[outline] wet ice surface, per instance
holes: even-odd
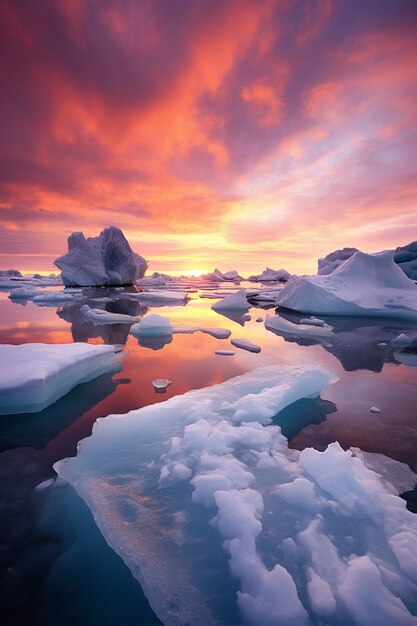
[[[103,540],[88,511],[78,522],[83,503],[69,487],[49,487],[40,492],[33,491],[37,484],[54,477],[52,464],[59,459],[75,455],[77,443],[89,435],[96,418],[115,413],[122,413],[226,380],[260,366],[301,363],[319,365],[339,376],[339,381],[325,389],[320,399],[302,399],[282,411],[274,420],[290,440],[290,448],[303,449],[310,446],[322,451],[332,441],[338,441],[344,449],[354,446],[404,462],[415,470],[417,461],[417,433],[415,409],[417,398],[416,343],[398,347],[391,342],[402,333],[417,338],[417,324],[403,321],[320,317],[332,328],[332,337],[308,336],[306,331],[286,333],[279,329],[269,331],[255,321],[266,313],[258,308],[249,309],[250,320],[239,310],[211,311],[212,299],[201,299],[195,291],[187,304],[170,301],[167,309],[160,298],[151,309],[128,289],[111,290],[90,289],[59,305],[42,307],[30,301],[10,302],[6,292],[0,296],[0,341],[6,343],[88,341],[92,343],[125,344],[122,372],[112,377],[106,375],[78,388],[39,414],[0,418],[0,469],[2,478],[1,535],[8,539],[1,552],[0,611],[4,622],[14,624],[112,624],[116,623],[147,624],[156,619],[142,597],[140,588],[120,559],[117,568],[102,566],[115,556]],[[95,324],[79,312],[84,303],[91,308],[139,318],[151,312],[168,317],[173,327],[218,328],[231,330],[230,339],[221,339],[203,332],[177,333],[160,338],[136,338],[129,333],[129,323]],[[234,598],[240,584],[229,572],[227,553],[220,546],[206,567],[219,571],[224,583],[224,618],[239,617]],[[232,359],[219,356],[214,351],[227,349],[233,337],[246,339],[261,347],[259,354],[237,349]],[[164,394],[156,394],[151,381],[159,377],[173,381]],[[96,565],[79,580],[79,575],[87,561],[82,561],[83,547],[88,545],[89,562],[95,559]],[[103,589],[116,589],[117,580],[123,580],[123,596],[104,597]],[[294,326],[307,316],[286,313],[282,316]],[[196,529],[206,527],[209,516],[202,506]],[[203,292],[223,291],[223,287],[202,285]],[[373,414],[368,410],[375,405],[382,412]],[[239,287],[227,283],[227,292]],[[311,333],[319,329],[310,325]],[[265,311],[273,316],[275,309]]]

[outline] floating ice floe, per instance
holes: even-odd
[[[246,297],[246,293],[245,289],[241,289],[226,297],[218,302],[213,304],[211,308],[216,311],[223,310],[233,310],[244,311],[249,309],[249,305]]]
[[[250,352],[257,353],[261,352],[261,347],[254,343],[246,339],[242,338],[243,339],[235,338],[231,340],[231,344],[235,346],[236,347],[246,350]]]
[[[144,291],[131,293],[127,292],[123,292],[119,297],[122,299],[127,299],[134,300],[153,307],[182,304],[187,300],[188,296],[187,292],[183,291],[163,290],[154,290],[150,291]]]
[[[32,300],[35,304],[42,305],[47,305],[49,304],[53,306],[57,304],[68,302],[72,302],[76,294],[62,291],[46,291],[42,293],[39,293],[32,298]]]
[[[372,255],[357,252],[329,275],[292,277],[277,296],[276,303],[283,307],[315,315],[358,316],[373,316],[408,319],[413,320],[417,319],[417,287],[394,262],[391,252]]]
[[[167,379],[154,379],[152,382],[155,392],[160,393],[165,393],[167,388],[172,384],[172,383],[173,382]]]
[[[146,259],[133,252],[122,231],[114,226],[107,227],[96,237],[90,237],[86,238],[82,232],[73,232],[68,239],[68,253],[56,259],[54,264],[59,267],[64,285],[69,286],[93,286],[116,285],[127,285],[132,284],[145,273],[147,266]]]
[[[171,324],[170,319],[156,314],[149,314],[142,318],[138,323],[133,325],[130,330],[131,334],[137,337],[155,337],[168,335],[172,335],[174,330]]]
[[[196,332],[201,332],[212,336],[218,339],[227,339],[231,335],[231,331],[227,329],[215,327],[207,327],[185,326],[178,326],[180,325],[174,327],[173,332],[175,334],[192,334]]]
[[[40,294],[43,293],[41,290],[33,287],[25,286],[15,288],[11,291],[8,297],[12,300],[27,300],[31,299]]]
[[[19,345],[0,345],[0,361],[8,366],[3,368],[2,376],[0,380],[0,415],[35,412],[41,411],[67,393],[78,384],[90,381],[104,373],[118,370],[122,355],[117,355],[112,346],[99,346],[81,343],[67,344],[44,344],[35,343]]]
[[[260,274],[258,275],[252,275],[248,277],[248,281],[255,282],[281,282],[279,281],[286,282],[290,278],[291,274],[284,269],[274,270],[268,267]]]
[[[87,319],[91,320],[95,324],[117,324],[122,323],[133,324],[137,322],[141,318],[128,315],[110,312],[105,310],[99,309],[92,309],[86,304],[80,307],[80,313]]]
[[[239,608],[248,622],[266,624],[265,613],[273,620],[278,612],[285,616],[307,616],[298,595],[308,604],[305,591],[306,570],[312,558],[297,559],[290,571],[285,570],[294,559],[284,548],[291,532],[296,537],[323,508],[320,488],[315,496],[313,483],[308,490],[307,502],[317,506],[305,517],[306,500],[302,482],[297,504],[288,507],[288,523],[276,523],[285,508],[276,491],[282,483],[291,483],[301,471],[278,427],[264,428],[259,422],[268,423],[279,410],[303,396],[315,394],[335,378],[319,367],[273,367],[259,369],[216,386],[195,391],[119,416],[97,420],[91,437],[81,442],[76,457],[58,463],[55,467],[59,475],[71,483],[93,512],[95,520],[108,543],[123,559],[140,582],[153,608],[164,624],[240,623]],[[219,576],[219,567],[224,571],[229,557],[232,576]],[[186,481],[193,490],[185,489],[177,482]],[[318,552],[325,569],[327,556]],[[318,525],[316,533],[320,538],[323,529]],[[236,581],[241,590],[236,598]],[[210,506],[207,512],[198,505]]]
[[[304,323],[296,324],[286,319],[279,315],[267,316],[264,323],[266,329],[268,330],[275,331],[283,335],[292,335],[300,337],[307,337],[313,339],[331,339],[336,337],[331,326],[327,325],[321,326],[306,324],[304,319]]]
[[[228,350],[224,350],[218,349],[220,350],[215,350],[215,354],[217,355],[224,356],[234,356],[236,352]]]
[[[198,390],[127,414],[97,421],[91,437],[80,443],[77,456],[54,465],[59,475],[71,483],[90,508],[104,537],[137,577],[158,617],[166,624],[250,623],[260,625],[354,624],[358,626],[416,624],[417,605],[417,517],[406,509],[406,502],[396,495],[410,479],[393,460],[375,459],[360,451],[344,451],[338,443],[331,443],[323,453],[310,448],[300,452],[290,449],[278,426],[262,427],[281,409],[302,396],[317,394],[333,377],[318,367],[271,367],[258,370],[207,389]],[[223,572],[227,557],[232,580]]]
[[[8,269],[10,270],[0,270],[0,277],[2,278],[15,277],[22,278],[22,275],[20,271],[18,270],[12,269]]]

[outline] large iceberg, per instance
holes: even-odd
[[[158,617],[166,624],[248,624],[298,626],[310,624],[401,625],[416,624],[417,604],[417,517],[409,512],[388,478],[368,469],[364,460],[332,443],[323,453],[309,448],[300,453],[290,449],[278,426],[264,426],[281,410],[299,398],[316,394],[334,378],[323,370],[312,366],[273,367],[263,368],[212,387],[196,391],[119,416],[110,416],[95,423],[92,436],[80,443],[77,456],[55,464],[58,474],[71,483],[88,505],[107,542],[120,555],[141,584]]]
[[[109,371],[117,371],[120,365],[121,355],[115,353],[113,346],[94,345],[78,343],[74,344],[50,344],[30,343],[19,345],[0,345],[0,362],[5,364],[0,381],[0,414],[5,415],[23,413],[33,413],[41,411],[67,393],[78,384],[87,382]]]
[[[276,297],[276,304],[286,308],[315,315],[372,316],[417,320],[417,287],[394,262],[392,252],[387,252],[371,255],[358,251],[329,275],[323,275],[292,277]]]
[[[82,232],[74,232],[68,238],[68,253],[55,260],[55,265],[61,269],[64,286],[100,286],[129,285],[134,283],[137,279],[142,278],[147,268],[147,261],[139,255],[133,252],[122,231],[114,226],[107,227],[96,237],[90,237],[86,238]]]

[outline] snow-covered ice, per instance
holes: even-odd
[[[231,340],[231,344],[236,347],[246,350],[250,352],[257,353],[261,352],[261,347],[247,339],[243,338],[234,338]]]
[[[150,291],[132,292],[122,292],[119,297],[122,299],[127,299],[134,300],[153,307],[171,305],[175,306],[179,304],[182,304],[187,300],[188,296],[187,292],[183,291],[163,290],[148,290]]]
[[[155,379],[151,381],[156,392],[165,392],[168,387],[172,384],[172,381],[171,381],[167,379]]]
[[[361,252],[357,252],[329,275],[292,277],[278,295],[276,303],[281,306],[298,311],[315,315],[372,316],[417,320],[417,287],[394,262],[391,252],[369,255]]]
[[[115,313],[100,309],[91,308],[86,304],[85,304],[79,308],[80,312],[86,319],[91,320],[95,324],[117,324],[122,323],[133,324],[137,322],[141,318],[124,314]]]
[[[243,311],[249,309],[249,305],[246,297],[246,293],[245,289],[240,289],[234,293],[227,296],[218,302],[214,303],[211,307],[214,311],[227,310],[236,310]]]
[[[29,343],[20,345],[0,345],[0,362],[8,365],[3,369],[0,381],[0,415],[33,412],[38,412],[56,401],[77,385],[91,380],[106,372],[118,369],[122,355],[116,355],[112,346],[92,345],[83,343],[61,344],[52,344]]]
[[[142,318],[138,323],[133,325],[130,330],[130,333],[137,337],[155,337],[169,335],[173,335],[173,328],[169,318],[155,314],[149,314]]]
[[[54,264],[61,269],[62,280],[66,286],[89,286],[122,285],[132,284],[139,278],[143,276],[147,268],[147,262],[143,257],[133,252],[122,231],[114,226],[107,227],[96,237],[90,237],[86,238],[82,232],[74,232],[68,238],[68,253],[56,259]]]
[[[333,442],[323,453],[309,448],[301,452],[290,450],[278,426],[262,427],[281,409],[298,398],[318,393],[333,377],[318,367],[270,367],[242,375],[225,383],[172,398],[166,402],[97,421],[92,436],[81,443],[76,456],[55,465],[59,475],[69,481],[88,504],[103,535],[138,578],[159,618],[166,624],[252,623],[261,625],[344,624],[393,626],[415,624],[417,608],[417,517],[408,511],[388,477],[368,469],[365,461]],[[217,572],[223,567],[222,550],[238,588]],[[230,606],[234,596],[237,608]]]

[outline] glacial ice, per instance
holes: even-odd
[[[234,293],[227,296],[218,302],[214,303],[211,307],[214,311],[227,310],[236,310],[243,311],[249,309],[249,305],[246,297],[246,293],[245,289],[240,289]]]
[[[275,303],[283,307],[314,315],[373,316],[417,320],[417,287],[394,262],[391,252],[369,255],[361,252],[357,252],[329,275],[323,275],[292,277],[277,296]]]
[[[81,343],[65,344],[52,344],[29,343],[20,345],[0,345],[0,361],[8,366],[3,368],[2,376],[0,380],[0,415],[38,412],[55,402],[77,385],[91,380],[109,371],[117,371],[122,356],[116,354],[112,346],[94,345]]]
[[[68,253],[56,259],[55,264],[61,271],[62,279],[65,286],[85,286],[126,285],[133,284],[138,278],[142,278],[147,268],[147,262],[143,257],[133,252],[122,231],[114,226],[107,227],[96,237],[90,237],[86,238],[82,232],[74,232],[68,238]]]
[[[278,281],[286,282],[290,278],[291,274],[284,269],[274,270],[268,267],[266,267],[261,274],[257,275],[252,275],[248,277],[248,281],[255,282],[280,282]]]
[[[386,477],[368,469],[362,459],[333,442],[323,453],[309,448],[300,453],[290,449],[278,426],[261,426],[286,406],[300,397],[316,394],[334,378],[318,367],[271,367],[259,369],[219,385],[174,397],[166,402],[97,421],[92,436],[81,443],[76,457],[55,464],[58,474],[72,484],[91,509],[102,534],[140,582],[154,610],[164,623],[177,624],[249,623],[264,626],[281,624],[297,626],[312,623],[398,626],[416,623],[417,601],[417,520]],[[222,553],[239,588],[217,573],[224,567]]]

